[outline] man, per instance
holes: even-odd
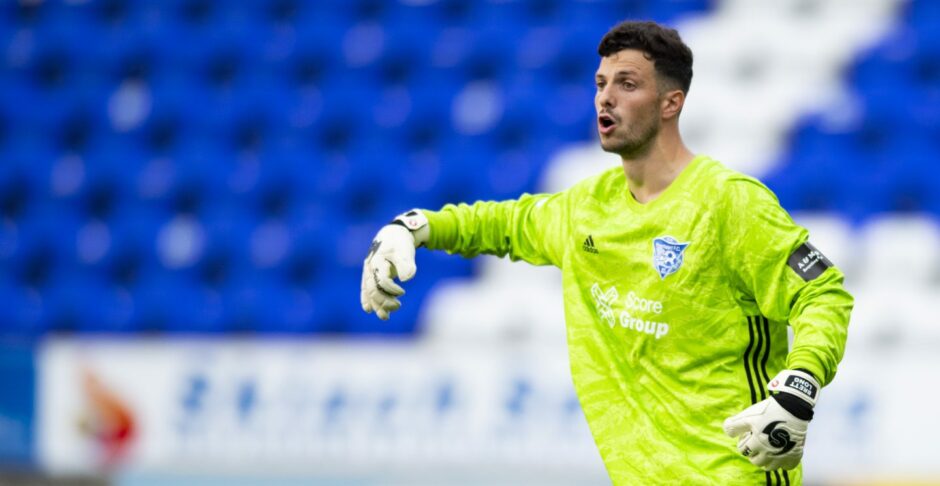
[[[852,298],[842,287],[843,275],[808,242],[807,230],[796,225],[765,186],[705,156],[693,154],[682,142],[677,123],[692,79],[692,53],[675,31],[650,22],[624,22],[607,33],[600,43],[595,104],[602,148],[621,155],[623,165],[583,181],[565,191],[549,195],[523,195],[517,200],[445,206],[439,211],[412,210],[378,232],[364,264],[361,299],[364,310],[385,319],[401,305],[396,298],[405,292],[392,278],[406,281],[415,275],[414,252],[418,245],[471,257],[484,252],[540,265],[552,264],[562,269],[568,344],[573,382],[599,450],[614,484],[800,484],[805,433],[821,386],[831,382],[843,353]],[[788,350],[787,324],[794,330],[793,346]]]

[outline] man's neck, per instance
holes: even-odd
[[[622,164],[628,183],[629,189],[635,199],[643,205],[655,199],[677,178],[682,171],[694,158],[694,154],[679,140],[675,143],[662,143],[662,140],[656,140],[651,148],[645,154],[635,157],[622,157]]]

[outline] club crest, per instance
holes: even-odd
[[[669,275],[674,273],[679,270],[683,262],[683,253],[690,243],[689,242],[681,243],[671,236],[662,236],[657,238],[653,239],[653,265],[662,279]]]

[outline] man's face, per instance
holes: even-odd
[[[626,49],[602,58],[596,74],[596,85],[595,106],[598,116],[598,128],[602,148],[606,151],[616,153],[624,156],[637,155],[647,149],[658,134],[661,125],[660,98],[654,65],[640,50]]]

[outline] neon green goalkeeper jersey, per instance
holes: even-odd
[[[806,369],[826,384],[832,380],[844,350],[852,297],[842,288],[843,274],[808,242],[808,231],[795,224],[766,186],[701,155],[692,161],[659,197],[644,205],[634,200],[621,167],[616,167],[556,194],[523,195],[517,200],[444,206],[439,212],[426,211],[430,227],[429,247],[463,255],[491,254],[540,265],[555,265],[562,270],[567,337],[572,379],[592,434],[614,485],[676,484],[801,484],[801,470],[766,472],[753,465],[736,450],[736,440],[724,435],[722,421],[768,396],[764,386],[780,369]],[[788,352],[787,323],[793,328],[794,339]]]

